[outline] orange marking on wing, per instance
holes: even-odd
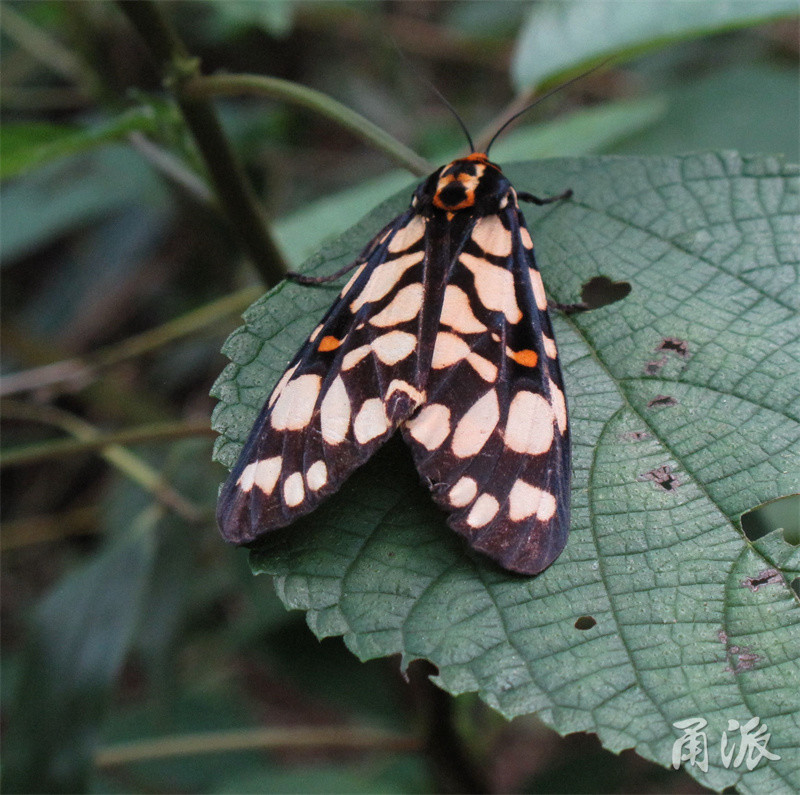
[[[320,342],[318,348],[319,352],[328,352],[336,349],[341,345],[342,341],[332,336],[325,336]]]
[[[524,366],[531,367],[535,367],[538,362],[538,355],[534,350],[526,349],[516,352],[507,347],[507,354],[516,362]]]

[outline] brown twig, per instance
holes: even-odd
[[[193,523],[200,522],[206,518],[206,512],[194,505],[163,479],[162,475],[141,458],[126,448],[116,444],[108,444],[100,448],[100,455],[109,463],[152,495],[159,502],[172,510],[186,520]],[[101,437],[101,432],[94,426],[71,413],[53,406],[37,405],[7,399],[2,405],[2,416],[25,421],[45,423],[60,428],[80,441],[93,442]]]
[[[163,758],[254,749],[274,749],[323,748],[356,751],[416,752],[420,747],[419,740],[415,736],[392,733],[377,729],[349,727],[314,727],[269,728],[188,734],[137,741],[99,748],[95,756],[96,766],[104,767]]]

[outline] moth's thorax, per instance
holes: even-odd
[[[445,212],[450,217],[457,212],[466,211],[472,214],[483,215],[492,214],[505,207],[509,200],[516,202],[515,192],[499,167],[490,161],[484,153],[475,153],[453,161],[432,174],[420,187],[415,194],[413,205],[423,212]]]

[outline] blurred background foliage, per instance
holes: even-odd
[[[206,165],[147,48],[113,2],[5,2],[0,13],[2,48],[1,220],[3,373],[2,686],[3,773],[5,791],[346,792],[516,791],[543,792],[703,791],[684,773],[661,769],[631,754],[608,755],[591,735],[560,738],[532,717],[506,723],[473,697],[449,698],[431,686],[420,663],[404,682],[395,659],[359,664],[337,639],[317,643],[299,616],[284,612],[266,579],[251,576],[245,554],[221,543],[212,516],[223,467],[211,462],[210,387],[225,363],[218,350],[243,309],[263,291],[263,282],[216,205]],[[671,154],[710,149],[779,154],[798,162],[797,21],[783,18],[791,3],[734,2],[738,14],[663,33],[591,26],[592,3],[461,2],[221,2],[158,4],[206,74],[246,72],[294,80],[346,105],[436,165],[464,147],[463,137],[449,113],[418,77],[434,83],[478,134],[554,79],[609,53],[620,60],[548,100],[492,150],[498,160],[600,153]],[[296,266],[326,238],[343,231],[381,200],[416,179],[326,116],[287,103],[249,97],[214,100],[222,126],[273,226],[287,264]],[[677,3],[651,3],[671,13]]]

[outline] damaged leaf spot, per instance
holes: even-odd
[[[582,286],[581,298],[587,309],[596,309],[620,301],[629,295],[631,291],[631,284],[626,281],[616,282],[605,276],[599,276],[591,279]]]
[[[657,375],[667,362],[667,357],[665,355],[659,359],[646,363],[644,367],[644,374],[652,376]]]
[[[760,659],[760,656],[751,651],[749,647],[741,647],[733,645],[726,649],[729,664],[724,670],[737,674],[748,670],[752,670]]]
[[[597,622],[595,618],[587,615],[588,616],[582,616],[577,619],[574,625],[576,629],[583,630],[588,630],[596,626]]]
[[[650,434],[645,431],[629,431],[622,434],[621,438],[626,441],[640,441],[645,440],[650,438]]]
[[[676,353],[680,358],[688,359],[690,355],[687,341],[682,339],[665,337],[662,340],[656,348],[656,352],[662,351]]]
[[[662,408],[674,406],[678,404],[677,400],[670,396],[658,395],[647,403],[647,408]]]
[[[718,640],[725,645],[725,653],[728,664],[725,668],[726,671],[736,674],[753,669],[758,661],[762,658],[752,651],[751,647],[740,646],[729,643],[729,639],[724,630],[719,630],[717,634]]]
[[[760,572],[754,577],[749,577],[742,581],[742,585],[749,588],[755,592],[762,586],[770,584],[778,584],[782,582],[782,575],[775,569],[770,568]]]
[[[677,477],[672,473],[672,469],[670,465],[664,465],[637,476],[637,481],[651,481],[659,488],[665,491],[671,491],[679,487],[681,484]]]

